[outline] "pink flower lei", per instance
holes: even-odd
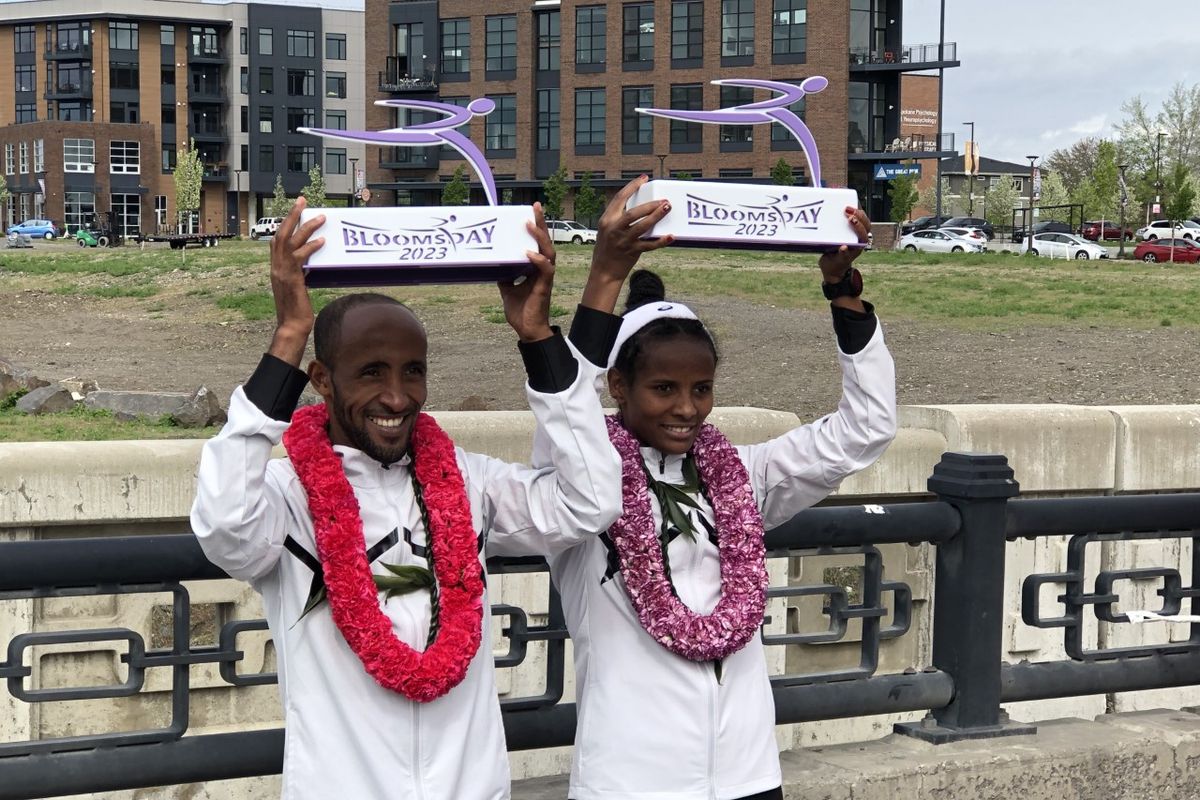
[[[283,441],[307,496],[334,623],[369,674],[382,686],[421,703],[441,697],[461,682],[481,642],[483,578],[468,500],[452,442],[430,415],[419,414],[412,435],[413,474],[422,491],[428,514],[430,540],[439,595],[440,617],[436,636],[423,653],[417,651],[394,636],[391,620],[383,613],[366,555],[360,508],[326,431],[328,413],[324,404],[298,409]]]
[[[746,468],[725,436],[711,424],[703,424],[692,450],[701,479],[708,490],[716,523],[721,570],[721,600],[708,616],[692,612],[673,592],[664,568],[664,555],[652,509],[639,443],[616,417],[607,417],[609,436],[622,461],[623,514],[610,529],[625,585],[643,628],[656,641],[672,652],[694,661],[718,661],[741,649],[758,632],[764,617],[768,584],[762,519],[754,499]]]

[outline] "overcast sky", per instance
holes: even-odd
[[[1113,124],[1121,119],[1120,105],[1139,93],[1156,112],[1165,94],[1177,80],[1190,85],[1200,81],[1195,16],[1200,4],[1193,0],[1152,0],[1138,4],[1114,0],[946,0],[946,41],[957,42],[960,67],[945,71],[945,131],[955,133],[960,153],[969,130],[959,123],[974,120],[981,155],[1022,163],[1025,155],[1046,155],[1083,137],[1111,135]],[[914,44],[938,41],[940,0],[904,0],[904,42]]]

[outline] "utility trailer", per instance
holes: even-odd
[[[175,234],[167,233],[165,234],[140,234],[130,237],[134,241],[140,244],[160,242],[165,242],[173,249],[182,249],[190,245],[200,247],[212,247],[217,245],[219,240],[235,238],[235,234],[215,234],[211,233]]]

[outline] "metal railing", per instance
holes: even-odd
[[[45,57],[50,59],[81,60],[92,59],[92,44],[88,42],[47,42],[45,49]]]
[[[437,90],[438,86],[436,72],[431,68],[417,74],[409,74],[407,68],[402,68],[400,60],[393,56],[386,58],[385,69],[378,72],[379,88],[381,92],[397,93],[414,92],[432,92]]]
[[[957,42],[946,42],[941,44],[936,43],[909,45],[894,49],[853,48],[848,52],[851,66],[876,65],[902,65],[906,66],[934,64],[942,62],[957,62]]]
[[[770,599],[822,596],[827,629],[763,634],[767,648],[821,646],[836,642],[855,647],[858,661],[845,669],[772,676],[778,724],[923,710],[932,712],[924,721],[896,726],[897,731],[936,743],[1030,732],[1034,726],[1009,723],[1000,703],[1200,684],[1200,625],[1191,624],[1189,639],[1156,646],[1089,649],[1081,632],[1087,624],[1129,625],[1114,585],[1122,581],[1161,581],[1162,613],[1178,613],[1188,600],[1194,614],[1200,587],[1185,585],[1177,568],[1154,565],[1122,570],[1101,569],[1088,591],[1084,566],[1091,548],[1110,542],[1195,539],[1200,532],[1200,493],[1016,501],[1018,486],[1004,456],[947,453],[927,483],[936,500],[901,504],[808,509],[766,535],[769,558],[848,556],[862,559],[861,584],[852,591],[826,577],[818,584],[771,586]],[[240,634],[267,629],[263,620],[225,620],[208,646],[191,646],[191,596],[184,582],[219,580],[226,575],[206,560],[194,538],[176,535],[0,543],[0,601],[161,592],[171,596],[171,646],[151,648],[138,630],[115,628],[20,633],[7,641],[0,672],[14,701],[30,704],[139,696],[152,667],[170,670],[170,713],[162,726],[140,730],[0,743],[0,800],[12,800],[278,773],[282,764],[282,729],[188,736],[191,669],[213,664],[226,686],[241,687],[275,682],[275,674],[238,672]],[[493,605],[509,650],[495,659],[499,670],[522,665],[535,642],[545,646],[544,682],[538,694],[501,699],[509,749],[524,750],[572,743],[576,706],[563,702],[566,628],[559,599],[547,581],[545,623],[533,625],[526,611],[513,605]],[[1006,548],[1015,540],[1069,536],[1066,571],[1023,575],[1022,618],[1029,627],[1063,629],[1066,660],[1011,664],[1002,659]],[[904,581],[886,580],[881,545],[930,543],[936,551],[931,664],[895,674],[878,674],[881,644],[909,632],[913,591]],[[31,647],[94,642],[123,642],[126,678],[115,685],[43,688],[25,685],[34,670],[24,662]],[[489,559],[490,573],[544,572],[541,559]],[[1062,584],[1061,613],[1043,616],[1043,588]],[[1193,548],[1191,575],[1200,577],[1200,548]]]

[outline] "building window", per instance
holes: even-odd
[[[270,67],[260,67],[258,85],[260,94],[270,95],[274,93],[274,70]]]
[[[807,0],[774,0],[772,32],[773,55],[804,55],[806,51]]]
[[[140,121],[140,104],[136,101],[112,101],[110,104],[110,122],[117,123],[136,123]]]
[[[678,0],[672,3],[671,56],[672,60],[701,59],[703,55],[703,0]]]
[[[288,145],[287,150],[287,162],[286,167],[288,172],[299,173],[308,173],[310,169],[317,165],[316,146],[302,146]]]
[[[243,55],[247,55],[249,51],[249,36],[247,27],[240,27],[239,34],[239,52]]]
[[[576,64],[606,64],[606,7],[602,5],[578,7],[576,11]]]
[[[326,33],[325,40],[325,58],[328,60],[347,60],[347,55],[346,34],[342,33]]]
[[[31,92],[36,91],[36,67],[33,65],[17,65],[15,69],[15,91],[20,92]]]
[[[537,69],[543,71],[560,69],[561,14],[558,10],[536,14],[537,28]]]
[[[273,132],[274,107],[270,106],[260,106],[258,115],[259,125],[259,133],[268,134]]]
[[[161,229],[165,227],[167,218],[167,196],[163,195],[156,195],[155,200],[155,221],[157,229]]]
[[[287,32],[287,55],[291,57],[315,57],[315,32],[304,30],[289,30]]]
[[[326,72],[326,98],[346,98],[347,92],[346,73],[342,72]]]
[[[395,72],[396,77],[421,76],[427,75],[423,23],[407,23],[393,26],[393,45]],[[388,59],[390,73],[393,59]]]
[[[347,112],[344,110],[327,110],[325,114],[325,128],[344,130],[347,128]]]
[[[316,109],[310,108],[303,108],[289,107],[287,110],[287,131],[294,133],[300,127],[316,127]]]
[[[28,142],[22,140],[19,144],[19,172],[22,174],[29,174],[29,147]]]
[[[249,90],[249,67],[240,67],[240,94],[248,94]]]
[[[590,88],[575,90],[575,145],[604,145],[605,129],[605,88]]]
[[[138,50],[138,28],[137,23],[119,22],[109,22],[109,49]]]
[[[163,86],[174,86],[176,82],[175,70],[175,66],[163,66],[160,70],[160,81]]]
[[[15,123],[33,122],[37,120],[36,104],[30,103],[26,104],[17,104],[15,108],[16,116]]]
[[[175,43],[175,32],[174,25],[165,24],[160,26],[160,45],[173,47]],[[244,35],[245,28],[242,29]]]
[[[60,52],[81,52],[90,48],[90,38],[91,28],[90,23],[59,23],[56,27],[56,49]],[[47,34],[49,39],[49,30]]]
[[[325,174],[334,175],[345,175],[347,172],[347,149],[330,148],[325,150]]]
[[[64,172],[93,173],[95,162],[94,139],[64,139]]]
[[[670,108],[684,110],[699,110],[703,108],[703,85],[699,84],[671,85]],[[702,124],[670,119],[670,142],[672,146],[679,145],[692,145],[699,146],[702,140]]]
[[[11,143],[5,143],[5,175],[15,175],[15,146]]]
[[[33,171],[36,173],[41,173],[45,171],[44,144],[44,139],[34,139],[33,154]]]
[[[240,107],[240,132],[245,133],[249,133],[249,107],[245,105]]]
[[[164,144],[162,147],[162,173],[173,173],[177,163],[177,147],[173,144]]]
[[[176,106],[168,104],[161,106],[160,110],[161,124],[166,125],[174,125],[176,122]]]
[[[91,111],[91,104],[83,101],[59,101],[57,105],[57,119],[60,121],[90,121],[92,116]]]
[[[287,91],[289,96],[315,96],[315,71],[310,69],[305,70],[289,69],[287,72]]]
[[[110,62],[110,89],[127,89],[136,91],[139,87],[139,67],[137,63],[121,62]]]
[[[653,108],[653,87],[627,87],[622,90],[622,143],[626,145],[651,145],[653,141],[653,118],[649,115],[637,113],[636,108]]]
[[[485,132],[485,145],[487,150],[515,150],[516,142],[516,95],[509,95],[489,96],[496,104],[495,110],[486,117]]]
[[[213,27],[206,27],[202,28],[192,28],[190,32],[191,46],[192,55],[214,57],[220,56],[221,52],[217,30]]]
[[[800,146],[793,135],[781,125],[775,124],[770,125],[771,130],[770,137],[773,149],[789,149],[776,146],[785,143],[789,143],[799,149]],[[802,97],[787,108],[797,115],[801,120],[805,120],[806,106],[806,99]]]
[[[486,17],[486,57],[485,70],[489,72],[506,71],[514,71],[516,67],[516,17],[512,15]]]
[[[749,178],[753,177],[753,170],[746,168],[723,168],[718,170],[718,177],[723,178],[732,179]]]
[[[748,87],[721,85],[720,90],[720,105],[724,108],[751,103],[754,98],[753,89]],[[719,142],[724,143],[753,143],[752,133],[754,126],[748,125],[721,125],[719,131]]]
[[[654,34],[655,28],[653,3],[636,3],[623,6],[623,61],[629,63],[654,61]]]
[[[446,19],[441,22],[441,69],[443,73],[454,74],[469,74],[470,68],[469,19]]]
[[[78,229],[92,224],[95,214],[95,196],[93,192],[73,192],[69,191],[64,193],[64,223],[67,229]]]
[[[263,144],[259,146],[258,163],[258,171],[270,173],[275,171],[274,162],[274,146],[269,144]]]
[[[721,53],[723,57],[754,56],[754,0],[722,0],[722,31],[721,35],[722,47]]]
[[[537,150],[558,150],[560,146],[560,89],[544,89],[537,92]]]
[[[455,105],[465,109],[470,101],[469,97],[462,96],[448,97],[443,96],[439,100],[444,103]],[[443,159],[461,159],[463,156],[458,151],[451,147],[443,145],[440,149],[439,157]],[[456,128],[456,129],[469,139],[470,139],[469,123]]]
[[[258,28],[258,53],[261,55],[273,55],[273,30],[269,28]]]
[[[35,25],[18,25],[14,27],[14,53],[30,53],[34,52],[35,37]]]
[[[111,208],[114,213],[115,221],[118,231],[125,235],[136,234],[140,232],[140,195],[133,193],[113,193],[111,197]]]

